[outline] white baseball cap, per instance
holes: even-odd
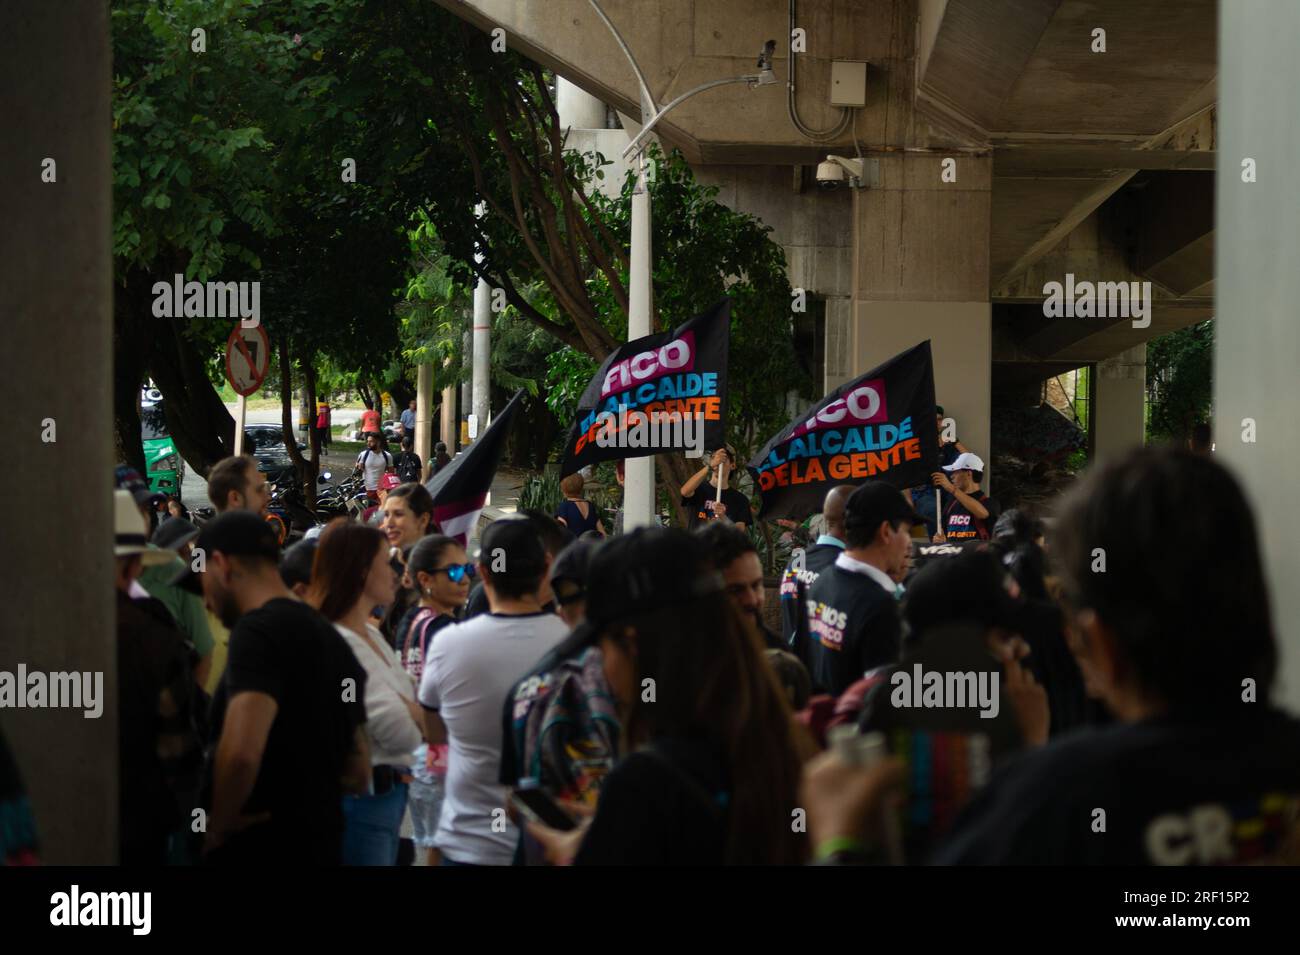
[[[982,473],[984,470],[984,462],[976,455],[970,452],[963,452],[956,458],[952,464],[942,468],[946,471],[969,470]]]

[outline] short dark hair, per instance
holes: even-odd
[[[539,536],[546,554],[552,558],[557,555],[576,539],[574,534],[553,517],[537,510],[531,509],[522,512]]]
[[[480,537],[478,562],[484,582],[500,597],[516,599],[535,594],[541,586],[547,570],[547,549],[537,524],[527,516],[530,512],[523,512],[522,516],[500,519],[489,524]],[[505,565],[502,570],[494,572],[492,565],[498,549],[504,553]]]
[[[757,549],[747,534],[733,525],[715,521],[707,524],[696,531],[696,535],[704,542],[708,550],[715,569],[721,571],[746,553],[752,552],[757,553]]]
[[[413,446],[413,437],[408,434],[402,437],[401,442],[401,447],[405,450],[410,450]]]
[[[811,677],[806,667],[798,657],[788,651],[773,648],[765,650],[765,658],[772,667],[779,683],[786,693],[792,709],[799,711],[806,707],[811,696]]]
[[[874,543],[880,524],[889,523],[892,529],[896,530],[904,524],[904,520],[893,520],[887,521],[883,519],[873,526],[863,525],[847,526],[844,539],[848,549],[860,549],[869,547]]]
[[[256,460],[247,455],[227,457],[221,460],[208,472],[208,498],[219,513],[227,507],[229,493],[234,492],[243,495],[247,493],[251,477],[249,471],[256,468]]]
[[[1053,531],[1052,555],[1059,568],[1068,604],[1093,611],[1112,633],[1138,684],[1174,712],[1224,711],[1241,705],[1242,679],[1253,677],[1260,701],[1265,701],[1276,674],[1277,649],[1254,515],[1237,480],[1211,457],[1167,448],[1144,448],[1092,470],[1066,498]],[[1105,572],[1093,571],[1099,558],[1105,560]]]

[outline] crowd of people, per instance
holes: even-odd
[[[251,458],[230,458],[211,469],[208,492],[219,514],[200,529],[174,514],[158,523],[147,488],[133,472],[119,471],[116,497],[123,863],[401,865],[418,855],[437,866],[533,864],[1213,863],[1296,859],[1300,801],[1300,724],[1269,705],[1278,657],[1254,518],[1235,479],[1209,456],[1150,448],[1090,470],[1047,523],[1025,510],[1001,512],[980,490],[983,462],[959,445],[946,450],[933,519],[917,506],[934,491],[908,492],[874,480],[827,493],[815,542],[790,556],[775,605],[768,598],[748,500],[729,484],[735,455],[724,447],[680,489],[692,529],[645,528],[610,536],[579,478],[565,481],[559,513],[526,512],[488,523],[471,551],[439,531],[428,490],[418,481],[386,481],[399,467],[374,447],[361,463],[368,476],[375,461],[376,511],[370,522],[341,519],[282,553],[262,514],[268,491]]]

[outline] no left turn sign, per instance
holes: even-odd
[[[259,389],[267,374],[270,356],[270,341],[262,326],[247,328],[237,326],[228,338],[225,364],[226,376],[236,394],[243,396],[248,396]]]

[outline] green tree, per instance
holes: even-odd
[[[1213,397],[1212,371],[1213,366],[1214,323],[1210,320],[1187,327],[1152,340],[1147,347],[1148,439],[1154,441],[1171,441],[1180,445],[1185,443],[1195,425],[1210,419]]]

